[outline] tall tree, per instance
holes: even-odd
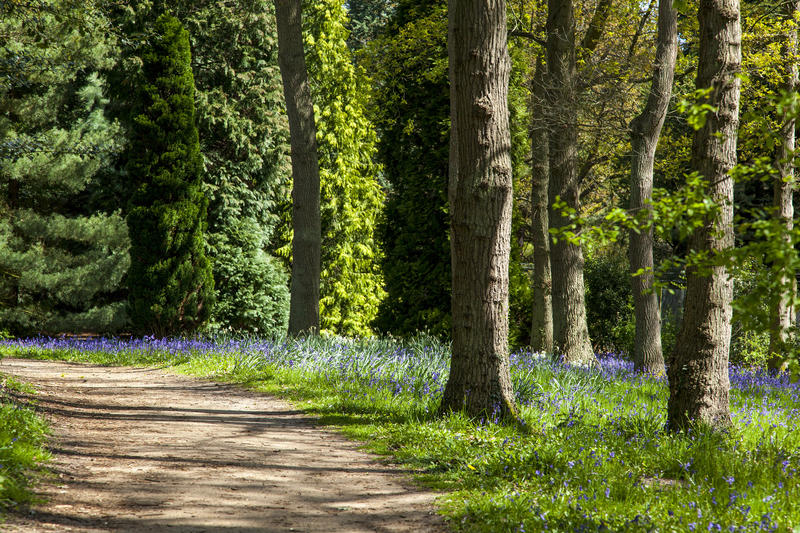
[[[781,118],[781,138],[776,156],[776,167],[778,171],[773,188],[773,205],[776,215],[782,223],[785,234],[784,239],[788,240],[793,229],[795,174],[794,168],[796,119],[786,114]],[[793,272],[785,272],[781,279],[781,292],[776,305],[771,309],[768,365],[772,368],[778,368],[785,358],[786,344],[789,332],[793,324],[793,308],[792,303],[796,289],[796,280]],[[790,25],[790,31],[784,36],[785,40],[783,47],[786,79],[784,89],[788,92],[796,91],[798,87],[798,36],[795,17],[800,10],[800,0],[784,0],[784,15]]]
[[[117,209],[99,209],[92,200],[98,189],[98,179],[118,146],[119,128],[104,116],[108,101],[103,94],[107,84],[100,72],[112,63],[117,44],[109,31],[108,19],[94,2],[82,4],[50,0],[33,3],[4,3],[0,5],[0,125],[0,329],[17,334],[79,332],[115,333],[127,324],[123,278],[129,266],[127,226]]]
[[[557,198],[564,201],[569,208],[579,212],[581,188],[577,165],[578,120],[577,109],[577,78],[574,6],[572,0],[549,0],[547,21],[548,121],[550,127],[549,144],[549,165],[550,179],[548,192],[550,209],[549,214],[551,228],[557,228],[567,225],[568,219],[560,209],[555,208]],[[551,247],[553,327],[553,339],[555,351],[564,355],[564,362],[582,364],[595,360],[589,337],[584,297],[583,256],[581,245],[560,237]]]
[[[347,16],[341,0],[313,0],[305,2],[303,15],[306,49],[306,59],[316,113],[317,142],[320,172],[322,245],[320,289],[320,330],[351,336],[372,334],[371,327],[384,293],[380,265],[382,253],[376,235],[378,219],[382,209],[384,195],[378,180],[382,168],[374,162],[377,141],[374,129],[367,119],[365,110],[369,93],[365,74],[362,68],[353,64],[352,55],[346,44],[346,28]]]
[[[165,335],[192,332],[205,323],[214,303],[211,265],[205,254],[204,236],[208,202],[202,190],[202,161],[195,118],[194,89],[188,33],[176,18],[163,13],[155,22],[153,32],[142,54],[142,84],[135,96],[127,169],[134,186],[127,219],[131,240],[131,266],[128,276],[130,316],[137,332]]]
[[[404,336],[422,330],[441,336],[450,335],[451,273],[447,189],[450,119],[450,92],[447,74],[447,3],[443,0],[401,0],[385,32],[363,51],[363,63],[372,76],[374,96],[369,110],[379,136],[378,157],[382,164],[386,190],[386,201],[380,233],[384,253],[382,264],[387,296],[381,304],[375,328]],[[512,165],[516,182],[524,176],[529,146],[525,113],[526,93],[520,82],[516,90],[510,85],[509,106],[512,135]],[[525,343],[531,326],[520,324],[530,313],[529,278],[522,268],[523,251],[512,249],[510,275],[511,290],[509,294],[511,313],[523,317],[516,333],[516,338]],[[525,57],[511,49],[512,75],[525,79]]]
[[[272,0],[243,0],[232,5],[209,0],[153,0],[114,5],[111,11],[118,32],[125,36],[119,60],[112,71],[111,93],[115,114],[125,126],[131,83],[141,75],[141,35],[147,35],[157,14],[168,11],[175,15],[189,32],[195,88],[196,117],[203,161],[202,178],[204,190],[209,200],[206,251],[212,263],[216,302],[209,321],[210,330],[232,330],[269,336],[285,333],[289,306],[288,276],[286,267],[274,258],[275,250],[283,253],[288,267],[290,235],[289,164],[289,138],[283,93],[277,61],[277,33]],[[117,173],[102,188],[124,198],[125,177]]]
[[[319,331],[320,260],[321,234],[319,165],[317,152],[316,127],[304,52],[301,19],[301,0],[275,0],[275,6],[279,48],[278,55],[289,121],[293,184],[292,198],[293,204],[292,222],[293,226],[291,287],[290,294],[289,335]]]
[[[504,0],[460,0],[450,2],[448,17],[448,54],[450,59],[451,105],[450,175],[449,196],[451,215],[451,230],[453,338],[450,373],[441,404],[443,410],[465,410],[471,417],[496,411],[503,416],[515,416],[516,412],[509,369],[508,346],[508,274],[512,204],[511,142],[507,98],[511,64],[506,41],[506,8]]]
[[[653,171],[655,152],[670,100],[677,54],[677,13],[672,0],[659,0],[657,47],[653,80],[644,110],[631,122],[631,141],[632,155],[630,208],[634,212],[644,210],[648,212],[647,221],[652,220],[652,209]],[[638,370],[662,375],[665,371],[661,342],[661,320],[658,297],[654,290],[653,230],[651,226],[643,229],[630,232],[629,253],[635,316],[635,334],[633,352],[634,367]]]
[[[550,257],[550,243],[548,205],[549,161],[549,143],[548,126],[545,117],[546,101],[546,66],[542,53],[537,56],[536,70],[532,80],[531,115],[531,227],[533,250],[533,304],[531,338],[531,350],[538,352],[553,353],[553,320],[552,297],[552,279]]]
[[[731,331],[732,281],[724,265],[714,264],[713,258],[733,247],[733,184],[730,172],[736,162],[737,132],[740,90],[741,40],[739,0],[700,0],[698,12],[700,33],[698,70],[696,88],[709,91],[703,103],[715,110],[707,114],[705,123],[695,131],[692,148],[692,169],[706,180],[709,195],[718,207],[690,236],[690,258],[711,258],[711,264],[695,264],[686,269],[687,288],[682,324],[668,368],[670,394],[668,404],[668,426],[673,431],[685,428],[693,421],[700,421],[714,427],[730,426],[728,357]]]
[[[208,255],[212,262],[215,286],[215,304],[210,320],[211,328],[267,336],[284,335],[287,327],[289,306],[289,282],[287,269],[271,252],[280,237],[281,224],[288,226],[289,158],[289,134],[277,57],[278,47],[273,3],[269,0],[242,0],[234,4],[205,0],[169,1],[189,33],[191,41],[197,117],[203,166],[202,179],[209,202],[206,238]]]

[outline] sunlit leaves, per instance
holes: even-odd
[[[322,201],[322,261],[320,305],[321,328],[325,331],[346,335],[368,335],[384,294],[379,265],[382,254],[375,232],[383,201],[383,193],[378,181],[381,169],[374,161],[377,140],[373,126],[366,118],[365,111],[369,90],[365,70],[354,65],[347,45],[346,14],[342,0],[312,0],[304,4],[304,32],[306,56],[315,107]]]
[[[708,113],[717,113],[717,108],[706,103],[712,93],[712,88],[703,88],[695,91],[689,98],[683,99],[679,102],[679,110],[685,114],[687,122],[694,130],[700,130],[705,126]]]

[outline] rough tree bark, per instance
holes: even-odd
[[[740,90],[741,37],[739,0],[700,0],[698,14],[700,33],[697,89],[711,88],[706,102],[718,110],[706,114],[706,124],[694,133],[691,165],[708,183],[708,193],[720,208],[699,228],[694,230],[690,240],[690,251],[712,256],[729,249],[734,245],[733,224],[733,183],[729,172],[736,163],[737,132]],[[730,425],[728,360],[731,330],[732,281],[723,265],[704,265],[703,269],[687,268],[687,286],[683,320],[668,368],[670,394],[668,402],[668,426],[671,431],[685,429],[693,420],[721,429]]]
[[[630,206],[632,211],[647,210],[648,219],[652,221],[652,207],[649,201],[652,197],[654,156],[670,100],[677,52],[677,12],[671,0],[659,0],[657,47],[653,81],[644,110],[631,122],[632,157]],[[634,365],[637,370],[660,375],[666,373],[661,341],[661,317],[657,295],[653,290],[654,275],[653,246],[653,227],[630,233],[629,253],[635,316]]]
[[[452,292],[452,353],[450,374],[440,406],[443,412],[462,409],[470,416],[498,415],[516,417],[508,357],[508,276],[512,199],[512,180],[509,120],[507,101],[510,64],[506,40],[506,0],[451,0],[449,7],[448,53],[450,62],[451,104],[451,122],[449,199],[451,216]]]
[[[795,137],[796,119],[784,115],[782,122],[781,135],[782,140],[776,156],[776,166],[778,173],[773,190],[773,205],[776,210],[775,215],[782,221],[786,234],[784,238],[788,240],[793,227],[794,210],[793,206],[794,176],[794,164],[793,160],[796,141]],[[785,357],[788,332],[793,324],[793,310],[792,303],[796,287],[794,272],[786,272],[781,281],[781,285],[784,289],[777,304],[771,311],[768,367],[772,369],[779,369]],[[796,91],[798,86],[797,43],[797,32],[795,27],[785,36],[784,55],[787,59],[786,80],[785,87],[787,91]],[[800,0],[787,0],[785,6],[785,18],[791,22],[800,8]]]
[[[535,352],[553,353],[553,323],[551,285],[550,244],[548,208],[548,183],[549,179],[548,146],[548,128],[545,118],[545,89],[546,67],[543,57],[540,53],[532,83],[531,108],[531,152],[532,156],[531,169],[531,225],[534,269],[533,274],[533,300],[531,342],[531,349]]]
[[[566,225],[568,221],[559,210],[552,207],[558,196],[570,207],[579,211],[580,182],[577,170],[577,103],[576,98],[577,68],[576,64],[574,8],[572,0],[548,0],[547,39],[547,92],[549,136],[549,154],[550,180],[548,193],[550,226],[556,228]],[[584,261],[581,246],[560,238],[551,247],[553,327],[554,350],[564,356],[565,363],[583,364],[595,361],[587,326],[584,293]]]
[[[314,114],[304,54],[301,21],[301,0],[275,0],[276,19],[278,32],[279,63],[283,84],[289,122],[293,186],[292,196],[293,212],[292,268],[288,333],[293,335],[318,331],[319,325],[320,250],[321,246],[320,183]]]

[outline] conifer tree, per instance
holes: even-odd
[[[289,304],[287,268],[290,255],[290,172],[288,166],[288,129],[277,59],[277,33],[273,2],[266,0],[244,0],[235,4],[220,3],[213,0],[138,2],[116,13],[116,22],[121,32],[130,37],[146,33],[155,15],[169,8],[189,32],[195,88],[195,108],[203,164],[202,183],[209,201],[206,252],[212,264],[215,290],[215,303],[209,322],[210,331],[237,331],[269,336],[285,333]],[[122,121],[132,114],[123,109],[129,105],[130,83],[140,76],[142,51],[136,38],[131,38],[114,71],[113,101]],[[125,183],[125,177],[116,176],[117,183]]]
[[[396,0],[348,0],[347,5],[349,22],[348,26],[349,34],[347,41],[351,50],[355,51],[362,48],[382,31],[396,8]]]
[[[288,129],[283,110],[283,93],[277,62],[277,39],[273,3],[267,0],[248,0],[229,5],[211,1],[199,2],[195,0],[172,4],[182,8],[179,14],[191,38],[197,120],[203,164],[203,183],[209,199],[206,253],[212,262],[215,288],[215,304],[211,317],[212,328],[274,336],[286,333],[289,305],[288,275],[285,266],[273,256],[273,249],[280,247],[280,211],[288,207],[289,183],[288,152]]]
[[[119,212],[94,210],[90,199],[96,193],[98,173],[109,163],[110,155],[116,148],[117,126],[105,118],[104,80],[97,72],[108,67],[114,54],[114,40],[109,36],[107,20],[94,4],[79,5],[55,0],[34,5],[9,3],[0,6],[0,64],[18,67],[0,83],[0,328],[16,334],[78,332],[112,333],[125,326],[126,320],[122,281],[129,264],[127,227]],[[26,9],[37,9],[34,18]]]
[[[344,335],[368,335],[384,294],[379,262],[382,255],[376,233],[376,229],[383,202],[383,193],[378,181],[380,170],[373,160],[377,143],[375,133],[365,114],[366,99],[368,91],[363,70],[354,66],[347,44],[347,15],[341,0],[313,0],[304,5],[303,18],[306,56],[314,101],[320,171],[322,229],[322,243],[320,297],[320,329]]]
[[[195,119],[194,92],[188,33],[174,16],[163,14],[156,20],[153,33],[142,54],[142,79],[136,95],[127,169],[135,186],[128,215],[128,224],[131,237],[131,267],[129,273],[129,303],[131,318],[137,331],[162,335],[192,332],[208,319],[213,303],[213,281],[210,264],[204,253],[207,201],[201,186],[202,162]]]

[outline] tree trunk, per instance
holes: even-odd
[[[293,184],[292,198],[293,204],[292,276],[291,281],[290,311],[288,331],[290,335],[317,331],[319,327],[319,298],[321,231],[320,210],[320,183],[314,114],[307,74],[303,45],[301,19],[301,0],[275,0],[276,18],[278,32],[279,60],[289,122]]]
[[[509,369],[508,344],[508,274],[512,203],[512,180],[509,120],[507,101],[510,65],[506,42],[506,0],[452,0],[449,5],[448,51],[450,60],[451,102],[451,122],[449,198],[451,217],[452,291],[452,354],[450,374],[442,400],[441,411],[462,410],[474,417],[493,414],[515,417],[516,413]]]
[[[632,158],[630,207],[632,212],[647,210],[648,220],[652,220],[652,206],[649,202],[652,198],[654,156],[670,100],[677,52],[677,12],[674,8],[672,0],[659,0],[657,48],[653,81],[645,108],[631,123]],[[643,230],[630,232],[630,264],[635,316],[634,365],[637,370],[658,375],[664,374],[665,368],[661,342],[661,317],[657,295],[653,289],[654,276],[653,245],[653,226]]]
[[[547,92],[549,136],[549,164],[550,168],[549,199],[550,204],[549,217],[551,227],[557,228],[566,225],[569,220],[552,206],[558,196],[570,207],[579,212],[580,182],[577,170],[577,106],[576,95],[577,69],[576,65],[574,8],[572,0],[548,0],[547,39],[547,67],[548,75]],[[591,363],[595,361],[587,327],[583,276],[584,260],[580,245],[571,243],[564,239],[559,239],[551,246],[553,333],[555,351],[563,354],[565,362],[575,364]]]
[[[532,85],[531,108],[531,150],[532,154],[531,171],[531,224],[534,268],[533,275],[533,300],[531,342],[531,349],[535,352],[553,353],[553,322],[551,288],[550,243],[548,208],[549,155],[547,123],[544,116],[545,106],[545,93],[546,67],[543,56],[539,55]]]
[[[794,157],[796,120],[792,117],[783,116],[781,133],[782,141],[778,149],[776,164],[779,173],[774,185],[773,207],[777,210],[775,214],[782,222],[786,233],[783,238],[789,241],[793,226]],[[778,369],[787,357],[786,346],[789,331],[793,324],[793,312],[792,303],[796,289],[796,282],[794,272],[785,272],[781,280],[782,292],[776,306],[771,311],[769,353],[768,366],[772,369]],[[788,58],[786,90],[796,91],[798,83],[798,68],[796,60],[797,48],[797,31],[793,28],[786,36],[783,56]],[[800,10],[800,0],[789,0],[785,6],[787,19],[793,22],[795,13]]]
[[[693,232],[690,241],[691,252],[714,256],[731,248],[734,244],[733,223],[733,182],[729,173],[736,162],[737,133],[740,89],[741,36],[739,0],[700,0],[698,13],[700,33],[697,88],[712,88],[705,102],[718,110],[707,114],[705,125],[694,133],[691,165],[708,183],[708,193],[718,206],[718,211]],[[725,268],[707,261],[700,270],[695,265],[687,269],[687,288],[683,320],[668,369],[670,392],[668,404],[668,427],[673,431],[684,429],[694,420],[718,428],[730,426],[728,355],[730,346],[732,282]]]

